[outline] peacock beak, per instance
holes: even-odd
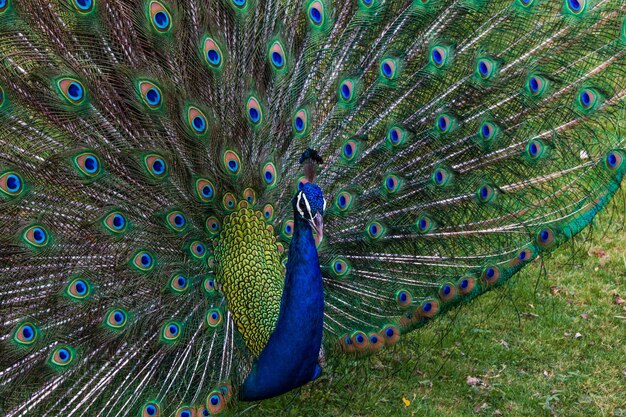
[[[314,229],[316,233],[315,237],[316,245],[319,245],[323,238],[323,219],[322,215],[318,212],[313,218],[313,219],[308,221],[313,229]]]

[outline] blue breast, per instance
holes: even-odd
[[[289,255],[286,273],[285,285],[281,301],[281,307],[275,331],[271,335],[267,344],[259,356],[251,372],[240,389],[239,396],[242,401],[251,401],[264,399],[279,395],[305,384],[319,376],[320,372],[318,358],[322,340],[324,303],[322,279],[316,247],[310,226],[303,219],[296,219],[294,233],[289,249]]]

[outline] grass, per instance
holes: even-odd
[[[240,404],[237,414],[248,416],[265,415],[296,416],[514,416],[626,416],[626,303],[620,304],[619,295],[626,299],[626,234],[623,229],[625,214],[623,202],[599,216],[594,229],[578,239],[578,243],[562,247],[544,262],[538,260],[500,288],[481,297],[470,304],[436,320],[430,325],[407,336],[391,349],[369,358],[331,358],[323,376],[314,383],[281,397],[256,404]]]

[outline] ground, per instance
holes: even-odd
[[[267,415],[282,416],[487,416],[626,416],[626,241],[624,200],[626,193],[622,192],[611,207],[596,219],[595,227],[579,236],[577,244],[564,246],[546,259],[539,259],[503,286],[436,320],[430,325],[407,336],[390,350],[369,358],[332,360],[324,375],[314,383],[281,397],[256,404],[241,404],[238,413],[245,416]]]

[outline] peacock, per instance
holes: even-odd
[[[626,170],[626,142],[621,132],[626,112],[626,1],[619,0],[0,0],[0,414],[7,416],[211,416],[237,409],[237,403],[273,398],[315,380],[326,371],[327,358],[346,354],[358,359],[394,345],[401,337],[499,285],[537,258],[545,256],[588,226],[619,189]]]

